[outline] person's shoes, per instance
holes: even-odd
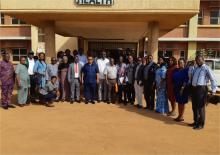
[[[178,117],[174,119],[174,121],[179,122],[183,122],[184,120],[185,119],[181,118]]]
[[[95,104],[95,101],[91,101],[92,104]]]
[[[137,107],[139,109],[143,108],[142,107],[142,106],[138,104]]]
[[[196,125],[192,128],[195,130],[200,130],[204,128],[205,127],[200,125]]]
[[[169,116],[175,116],[177,114],[174,112],[170,112],[166,115]]]
[[[76,100],[77,103],[81,103],[81,101],[80,100]]]
[[[115,104],[115,101],[112,101],[112,104]]]
[[[195,126],[195,123],[189,123],[188,126],[193,127]]]
[[[74,100],[72,100],[71,99],[70,104],[73,104],[74,102]]]
[[[13,105],[9,104],[8,107],[9,108],[17,108]]]
[[[88,104],[89,102],[90,101],[85,101],[85,104]]]
[[[134,102],[129,103],[132,105],[134,105]]]
[[[107,101],[107,104],[110,104],[110,101]]]
[[[49,103],[46,103],[45,106],[48,107],[53,107],[55,106]]]
[[[3,109],[8,110],[8,105],[2,105],[2,107]]]
[[[120,104],[124,102],[123,100],[119,100],[118,103]]]
[[[22,104],[18,104],[19,107],[24,107],[26,105]]]

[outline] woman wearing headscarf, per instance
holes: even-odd
[[[166,74],[167,70],[165,60],[163,57],[160,57],[158,63],[159,67],[156,71],[156,75],[155,79],[156,85],[156,112],[163,114],[167,114],[169,112],[168,103],[166,88]]]

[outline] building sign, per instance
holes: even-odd
[[[114,0],[75,0],[76,4],[81,5],[96,5],[99,6],[97,5],[104,6],[110,6],[114,4]]]

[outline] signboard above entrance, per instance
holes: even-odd
[[[114,4],[114,0],[75,0],[76,4],[81,5],[90,5],[105,6],[110,6]]]

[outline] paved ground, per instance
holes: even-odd
[[[205,129],[197,132],[185,124],[192,122],[192,115],[190,103],[187,106],[185,123],[176,123],[169,117],[164,116],[145,110],[139,110],[132,106],[98,104],[94,105],[77,104],[71,105],[67,103],[59,103],[53,108],[48,108],[38,105],[32,105],[27,107],[4,111],[0,108],[0,155],[33,155],[37,154],[42,155],[66,155],[70,154],[85,155],[142,155],[151,154],[155,155],[160,154],[188,154],[203,155],[220,154],[220,123],[219,118],[220,110],[220,106],[209,105],[207,109],[207,121]]]

